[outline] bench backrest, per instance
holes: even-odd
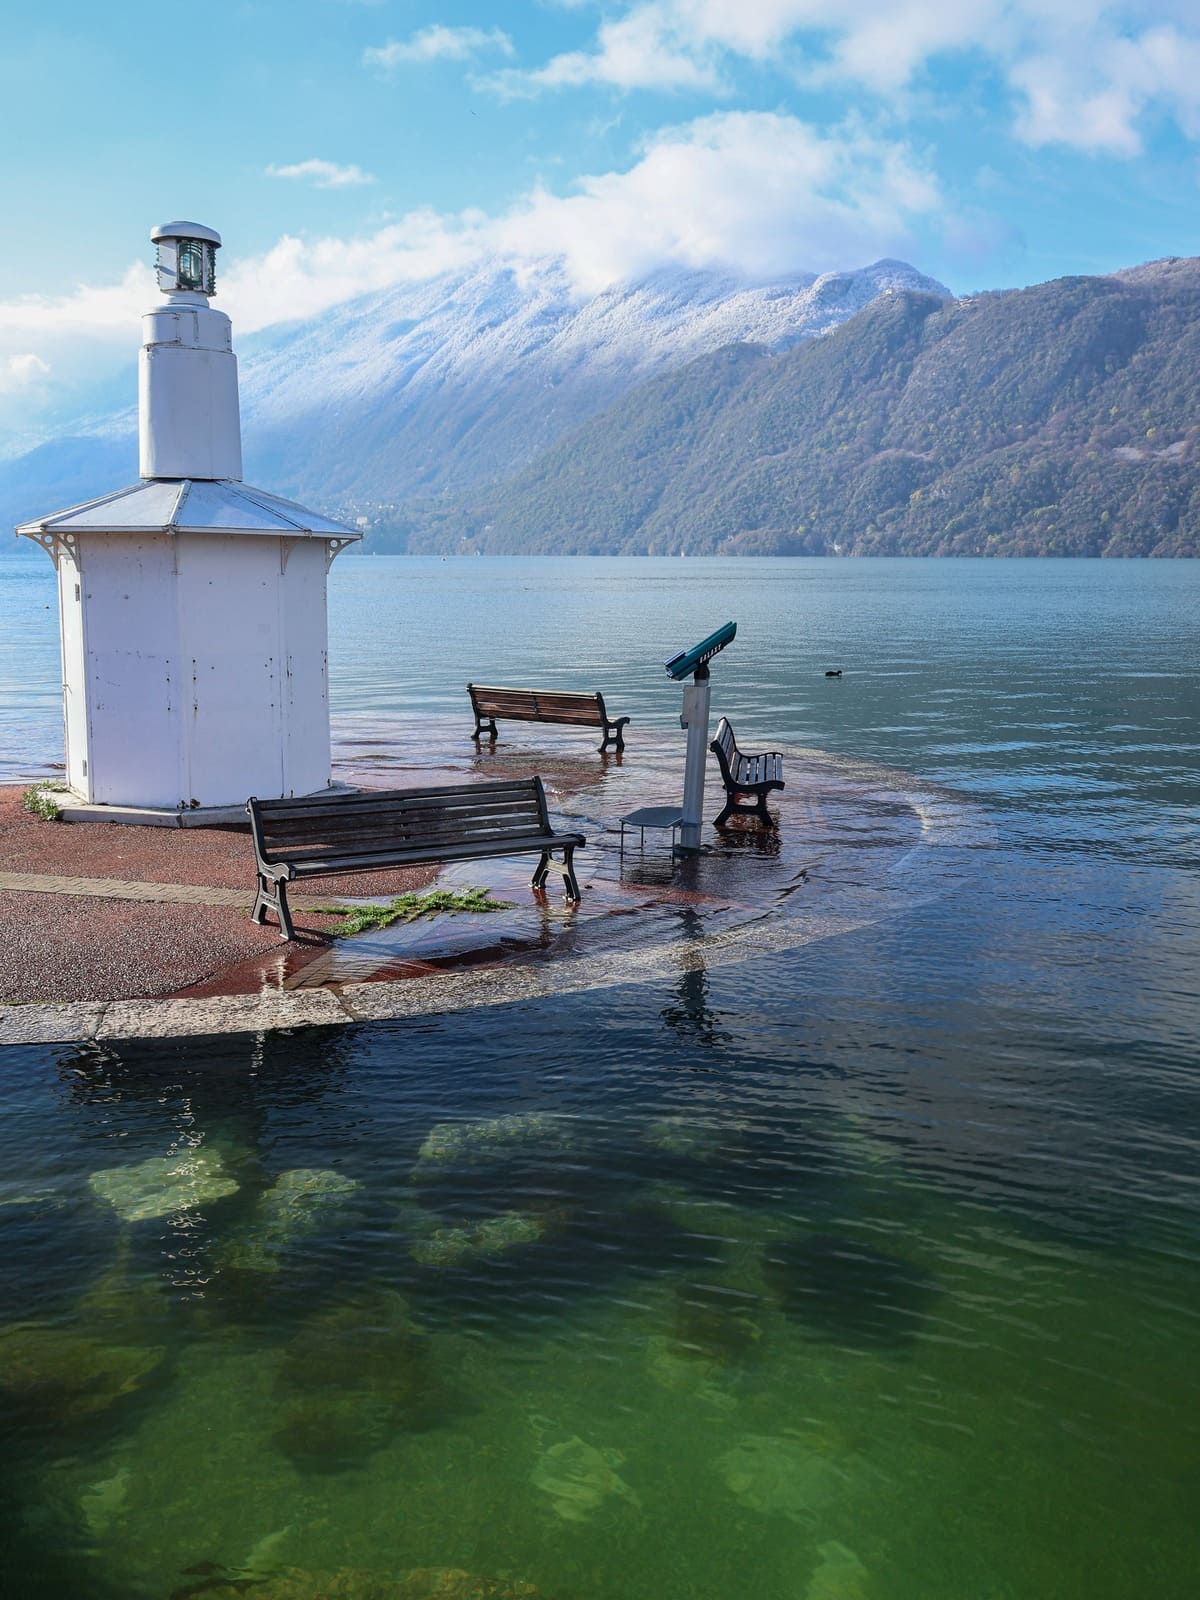
[[[275,800],[250,799],[247,804],[256,851],[265,863],[275,863],[418,848],[436,850],[439,846],[535,835],[552,835],[542,780],[538,778],[405,790],[376,791]]]
[[[607,719],[602,695],[598,692],[587,693],[526,689],[468,684],[468,691],[477,716],[496,716],[521,720],[545,720],[591,726],[601,726]]]
[[[739,754],[731,725],[725,717],[720,718],[715,736],[709,747],[725,762],[726,766],[731,766],[735,757]]]

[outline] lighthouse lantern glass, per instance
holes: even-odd
[[[167,238],[159,241],[157,249],[157,269],[160,288],[166,291],[174,290],[195,291],[211,295],[215,290],[215,248],[209,241],[185,238]]]

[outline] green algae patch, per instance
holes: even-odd
[[[437,1228],[412,1242],[409,1248],[413,1258],[422,1265],[439,1266],[458,1266],[479,1257],[498,1256],[525,1245],[537,1243],[545,1237],[549,1226],[548,1220],[540,1216],[510,1210],[468,1226]]]
[[[133,1222],[155,1219],[233,1195],[240,1186],[224,1172],[222,1159],[219,1153],[189,1150],[170,1157],[152,1158],[135,1165],[100,1170],[89,1176],[89,1188],[96,1197],[112,1206],[122,1221]]]
[[[819,1445],[792,1436],[782,1437],[751,1434],[742,1437],[734,1447],[719,1458],[716,1464],[729,1490],[742,1505],[765,1516],[778,1516],[803,1523],[823,1512],[845,1495],[847,1476]]]
[[[259,1198],[252,1219],[241,1235],[230,1242],[222,1257],[222,1265],[229,1270],[272,1273],[280,1271],[288,1248],[326,1229],[338,1225],[363,1187],[362,1183],[335,1170],[300,1168],[282,1172]]]
[[[435,1124],[421,1144],[413,1177],[420,1177],[425,1169],[506,1158],[530,1147],[564,1149],[570,1142],[570,1129],[566,1119],[554,1113],[531,1112],[507,1114],[492,1118]]]
[[[251,1574],[248,1569],[220,1569],[206,1562],[194,1570],[207,1580],[179,1591],[180,1596],[207,1594],[214,1600],[243,1593],[251,1587],[258,1600],[539,1600],[539,1591],[531,1584],[517,1579],[493,1578],[455,1568],[413,1568],[397,1577],[365,1569],[346,1568],[317,1572],[288,1567],[267,1578]]]
[[[614,1470],[624,1462],[623,1454],[613,1450],[600,1450],[576,1435],[549,1447],[538,1460],[531,1475],[532,1484],[549,1498],[551,1508],[563,1521],[585,1522],[606,1508],[607,1501],[623,1501],[637,1511],[642,1510],[639,1496]]]
[[[319,1310],[303,1324],[284,1351],[275,1384],[276,1426],[271,1441],[300,1471],[337,1472],[356,1465],[387,1444],[398,1430],[420,1430],[436,1422],[443,1395],[431,1366],[427,1337],[409,1317],[407,1302],[394,1291],[370,1290],[344,1303]]]
[[[433,890],[422,893],[410,892],[397,896],[385,905],[368,905],[351,909],[333,907],[321,908],[323,914],[338,916],[343,920],[332,931],[335,936],[342,937],[386,928],[397,922],[407,923],[441,914],[488,913],[512,909],[512,903],[492,899],[488,891],[480,887],[472,887],[462,891]]]
[[[121,1397],[134,1391],[163,1358],[163,1350],[102,1343],[68,1329],[29,1323],[0,1328],[0,1393],[7,1409],[26,1416],[69,1423],[107,1410]]]

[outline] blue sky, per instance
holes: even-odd
[[[316,312],[355,293],[482,259],[565,255],[581,294],[670,260],[757,275],[855,266],[897,254],[960,292],[1117,268],[1161,255],[1200,255],[1200,6],[1187,0],[625,0],[510,0],[506,5],[405,0],[212,1],[202,8],[61,1],[7,10],[0,56],[0,199],[6,224],[0,266],[0,424],[11,440],[70,412],[137,347],[137,313],[151,299],[149,225],[186,216],[222,230],[221,298],[241,332]]]

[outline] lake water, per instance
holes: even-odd
[[[224,1040],[0,1051],[0,1313],[5,1591],[26,1600],[529,1594],[552,1600],[1184,1600],[1200,1571],[1200,983],[1200,563],[424,560],[344,557],[333,567],[330,644],[337,717],[465,713],[467,679],[599,687],[638,727],[670,728],[679,707],[661,660],[730,617],[739,638],[714,666],[714,701],[750,744],[800,743],[902,769],[968,797],[986,823],[960,887],[834,940],[703,974],[412,1022]],[[59,759],[57,633],[49,562],[0,561],[0,776],[35,777]],[[496,1588],[418,1576],[428,1567],[484,1574]],[[152,1198],[186,1179],[205,1197],[192,1206]],[[376,1590],[346,1569],[399,1580]]]

